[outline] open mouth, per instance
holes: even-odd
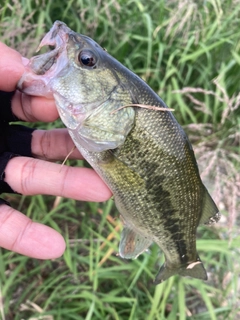
[[[28,64],[26,67],[26,71],[20,80],[17,86],[19,90],[28,94],[32,94],[40,96],[49,95],[49,82],[55,77],[59,74],[59,73],[68,63],[66,46],[68,41],[69,35],[71,31],[63,22],[56,21],[48,33],[44,37],[41,42],[37,50],[38,51],[44,46],[50,46],[54,48],[54,49],[46,53],[35,56],[30,59]]]
[[[50,46],[54,48],[53,50],[44,54],[33,57],[30,61],[28,67],[35,73],[39,75],[45,74],[56,62],[61,53],[65,48],[68,40],[70,29],[62,22],[56,21],[48,33],[44,37],[38,47],[37,52],[44,46]]]

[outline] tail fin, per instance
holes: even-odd
[[[184,267],[180,265],[175,268],[169,268],[166,264],[162,265],[160,269],[154,282],[156,285],[166,280],[170,277],[174,275],[178,274],[182,276],[188,276],[199,279],[206,280],[207,280],[207,274],[205,269],[202,263],[198,257],[197,260],[194,262]]]

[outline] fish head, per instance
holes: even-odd
[[[112,90],[117,83],[109,69],[106,61],[108,56],[102,47],[89,37],[77,33],[73,31],[62,22],[56,21],[50,30],[42,40],[37,50],[38,51],[44,46],[48,45],[55,48],[51,51],[31,58],[29,63],[26,68],[26,78],[22,77],[18,85],[26,94],[45,96],[50,91],[60,94],[71,102],[92,102],[100,100],[106,97]],[[101,80],[100,77],[104,77],[104,84]],[[32,82],[34,79],[34,85]]]
[[[71,136],[83,146],[91,151],[101,151],[115,148],[122,144],[132,127],[134,119],[134,110],[131,108],[123,109],[113,114],[112,112],[125,104],[132,102],[131,94],[123,82],[124,78],[121,74],[122,65],[105,51],[102,47],[89,37],[77,33],[73,31],[62,22],[56,21],[50,30],[41,41],[38,50],[46,45],[54,47],[54,49],[46,53],[31,58],[21,79],[18,84],[18,88],[26,94],[50,97],[54,97],[59,114],[62,120],[69,130],[73,130]]]

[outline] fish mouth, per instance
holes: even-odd
[[[62,22],[57,20],[58,21],[55,21],[51,29],[50,30],[44,37],[40,43],[37,49],[37,52],[44,46],[46,45],[53,46],[57,48],[63,47],[61,46],[68,41],[68,34],[72,32],[72,31],[66,24]]]
[[[54,48],[51,51],[32,57],[26,67],[26,71],[25,72],[17,84],[17,88],[21,91],[27,94],[41,96],[52,97],[52,91],[51,93],[49,82],[61,72],[68,63],[67,52],[66,48],[69,38],[69,36],[72,31],[66,24],[60,21],[55,21],[55,22],[50,30],[44,37],[37,48],[37,53],[43,46],[50,46]]]

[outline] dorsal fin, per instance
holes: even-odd
[[[135,231],[126,226],[125,225],[122,231],[121,238],[119,246],[119,253],[122,258],[129,259],[135,259],[142,253],[147,250],[150,245],[151,245],[152,241],[145,237],[136,233]]]
[[[203,204],[202,215],[200,219],[200,224],[212,224],[219,221],[219,220],[221,216],[217,207],[215,203],[208,192],[206,188],[204,187]]]

